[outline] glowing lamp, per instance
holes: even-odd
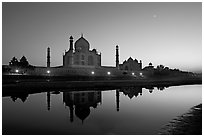
[[[132,75],[136,74],[134,73],[133,71]]]
[[[140,73],[140,77],[141,76],[144,74]]]
[[[96,73],[93,71],[90,73],[93,75]]]
[[[50,70],[47,70],[48,75],[50,72]]]
[[[20,71],[17,69],[14,71],[17,73]]]
[[[112,73],[108,72],[106,73],[109,75]]]

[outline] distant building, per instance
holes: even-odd
[[[68,51],[65,51],[65,54],[63,56],[63,67],[90,67],[94,68],[101,67],[101,54],[100,54],[95,50],[97,49],[90,50],[90,45],[88,41],[82,35],[74,44],[73,42],[73,38],[71,35],[70,40],[70,46]]]
[[[143,72],[146,76],[150,77],[154,75],[155,70],[154,67],[150,61],[149,65],[143,68]]]
[[[137,59],[134,60],[130,57],[126,62],[126,60],[123,62],[124,63],[119,65],[120,69],[120,70],[133,71],[138,71],[142,70],[142,64],[141,59],[139,63]]]
[[[143,70],[147,71],[151,71],[154,70],[154,67],[150,61],[149,66],[144,67]]]

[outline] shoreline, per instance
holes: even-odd
[[[109,80],[105,81],[57,81],[37,82],[21,82],[13,84],[2,84],[2,95],[3,97],[14,94],[31,94],[44,92],[53,91],[64,91],[68,92],[73,91],[86,91],[90,90],[92,91],[97,90],[95,91],[109,90],[113,90],[128,87],[140,87],[148,89],[153,89],[154,87],[161,88],[166,88],[172,86],[193,85],[202,85],[202,81],[200,80],[187,80],[173,81],[171,80],[167,81],[162,80],[158,81],[144,80],[125,80],[127,81],[121,80]]]
[[[33,89],[79,89],[94,89],[113,88],[117,88],[131,86],[158,87],[178,86],[181,85],[187,85],[202,84],[202,80],[200,79],[163,79],[159,80],[149,79],[137,79],[133,80],[99,80],[77,81],[62,81],[54,80],[34,81],[24,81],[16,80],[16,82],[14,83],[6,83],[8,84],[3,83],[2,86],[2,90],[23,89],[28,89],[26,88]]]
[[[202,135],[202,104],[200,104],[198,105],[193,107],[186,113],[180,116],[179,116],[171,121],[166,125],[163,127],[159,133],[161,135]]]

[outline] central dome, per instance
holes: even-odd
[[[75,43],[75,50],[78,51],[82,50],[83,51],[88,51],[90,47],[90,46],[89,42],[84,38],[82,37],[78,39]]]

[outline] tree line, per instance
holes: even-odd
[[[32,69],[33,67],[34,69],[34,66],[29,64],[29,63],[26,57],[24,56],[23,55],[19,61],[16,57],[13,57],[9,63],[9,66],[12,67],[28,68]]]

